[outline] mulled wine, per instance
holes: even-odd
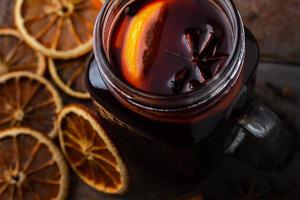
[[[89,62],[86,78],[87,82],[87,87],[102,120],[104,128],[126,155],[131,157],[144,167],[176,179],[190,180],[208,173],[212,169],[225,153],[225,148],[231,145],[234,138],[230,133],[231,124],[223,123],[234,113],[240,114],[240,110],[246,103],[247,96],[253,89],[255,81],[255,73],[259,57],[256,40],[248,30],[244,28],[240,17],[231,1],[213,0],[139,0],[124,1],[111,0],[106,3],[96,23],[94,39],[94,51]]]
[[[152,94],[171,95],[188,92],[199,89],[215,76],[223,67],[232,52],[233,46],[233,41],[228,18],[212,2],[205,0],[149,0],[145,1],[135,1],[125,7],[118,19],[113,31],[111,52],[113,64],[118,74],[126,82],[139,89]]]

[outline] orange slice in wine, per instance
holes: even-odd
[[[33,48],[52,58],[69,59],[78,57],[87,53],[92,49],[92,36],[95,19],[101,8],[103,3],[99,0],[16,0],[15,13],[15,18],[16,26],[27,43]]]
[[[90,97],[88,92],[87,91],[85,83],[84,74],[86,63],[88,56],[89,55],[85,55],[78,58],[73,59],[69,60],[65,60],[49,59],[48,62],[49,70],[52,78],[61,90],[65,92],[67,94],[73,97],[81,99],[89,99]]]
[[[128,82],[135,86],[139,88],[141,82],[149,70],[155,58],[160,40],[160,36],[167,12],[166,1],[162,0],[163,1],[155,1],[146,6],[142,9],[135,15],[130,23],[125,37],[124,46],[122,49],[122,71],[123,75]]]
[[[62,200],[66,199],[69,183],[68,169],[63,157],[58,148],[54,145],[52,141],[42,134],[33,130],[24,128],[13,128],[0,132],[0,200],[7,200]]]
[[[59,95],[53,86],[45,79],[29,72],[13,72],[0,76],[0,129],[4,129],[14,127],[28,127],[41,132],[52,138],[56,136],[57,132],[56,117],[62,106],[62,103]]]
[[[18,32],[14,30],[10,29],[0,29],[0,47],[1,45],[0,52],[0,75],[6,73],[14,71],[28,71],[42,76],[46,68],[46,64],[44,56],[40,53],[35,51],[28,46],[26,44]]]
[[[116,148],[104,130],[100,125],[96,117],[85,107],[78,105],[70,105],[63,108],[58,118],[60,145],[70,165],[75,172],[85,183],[98,190],[106,193],[115,194],[120,194],[126,191],[128,184],[128,175],[126,166],[122,160]]]

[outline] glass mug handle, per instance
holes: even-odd
[[[264,169],[277,168],[283,167],[291,151],[292,145],[282,127],[281,121],[279,119],[276,114],[260,102],[254,99],[247,99],[248,103],[245,109],[245,112],[236,118],[233,123],[232,136],[229,145],[225,148],[225,152],[232,155],[238,159],[249,164],[253,165],[258,168]]]

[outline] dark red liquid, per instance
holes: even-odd
[[[217,6],[206,0],[145,0],[143,1],[136,1],[125,8],[119,18],[114,30],[112,38],[111,60],[119,76],[128,83],[137,88],[152,94],[171,95],[189,92],[200,88],[216,75],[221,70],[228,58],[233,47],[232,36],[228,20],[222,13]]]
[[[139,89],[150,93],[166,95],[173,95],[187,92],[200,88],[204,85],[220,71],[229,57],[234,46],[230,26],[227,17],[215,6],[206,0],[137,0],[128,7],[121,8],[122,14],[112,13],[118,20],[112,20],[113,26],[103,32],[112,33],[109,41],[105,37],[101,39],[111,47],[108,55],[112,69],[125,82]],[[119,100],[107,82],[111,77],[102,76],[101,70],[102,66],[91,56],[86,78],[88,89],[103,122],[102,126],[123,153],[132,158],[144,167],[167,177],[180,180],[193,180],[198,177],[207,175],[224,154],[224,148],[230,138],[227,123],[223,123],[225,116],[229,116],[231,112],[239,112],[246,94],[242,88],[247,88],[248,92],[252,92],[258,58],[258,49],[254,37],[246,29],[246,53],[244,62],[238,78],[225,95],[218,102],[202,112],[191,111],[190,115],[182,115],[181,111],[168,118],[164,118],[157,115],[145,115],[144,110],[135,110],[131,104],[126,104]],[[137,35],[130,40],[126,38],[133,27],[138,25],[132,25],[135,18],[143,10],[150,4],[156,8],[144,16],[146,21],[135,28]],[[132,74],[128,68],[128,60],[125,59],[131,56],[134,60]],[[155,7],[160,2],[167,2],[167,5]],[[129,41],[136,41],[133,46]],[[131,44],[134,48],[128,48]]]
[[[196,178],[196,174],[205,175],[215,166],[214,160],[219,160],[219,155],[223,155],[224,152],[219,152],[222,148],[226,140],[223,138],[228,136],[227,128],[222,126],[218,130],[216,134],[211,133],[224,117],[229,108],[227,101],[227,96],[232,96],[236,97],[242,86],[246,86],[250,94],[253,89],[253,85],[255,78],[255,72],[258,60],[258,48],[255,39],[250,32],[246,30],[246,53],[242,71],[239,80],[233,87],[223,100],[218,105],[218,110],[212,108],[206,112],[212,114],[196,122],[184,124],[160,122],[151,120],[133,112],[119,102],[111,93],[104,82],[99,71],[99,67],[93,57],[91,57],[86,75],[87,87],[95,103],[97,109],[101,117],[105,121],[100,125],[109,126],[105,130],[121,148],[128,155],[143,166],[149,170],[174,179],[190,180]],[[211,165],[209,160],[213,160]]]

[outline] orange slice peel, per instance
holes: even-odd
[[[16,31],[12,29],[0,29],[0,43],[1,47],[0,52],[0,75],[6,73],[14,71],[28,71],[39,75],[43,75],[45,71],[46,67],[45,57],[40,53],[35,51],[28,46],[26,44],[23,40],[20,34]]]
[[[53,139],[57,134],[56,117],[62,106],[62,103],[59,95],[55,88],[50,83],[50,82],[43,78],[34,74],[27,72],[13,72],[0,76],[0,129],[5,129],[13,127],[28,127],[41,132]]]
[[[55,82],[58,87],[68,95],[80,99],[90,99],[90,97],[89,93],[88,93],[85,85],[84,74],[86,62],[88,55],[84,55],[84,56],[74,59],[70,60],[63,60],[49,59],[48,62],[49,71],[52,78]]]
[[[41,1],[27,0],[16,0],[15,11],[15,18],[16,26],[27,43],[33,48],[52,58],[67,59],[75,58],[89,52],[92,48],[92,38],[94,21],[103,3],[99,0],[45,0]]]
[[[96,118],[87,108],[80,105],[70,105],[63,108],[58,118],[60,144],[65,156],[75,173],[87,184],[99,191],[111,194],[122,194],[127,190],[128,184],[128,175],[127,168],[120,156],[116,148],[109,138],[104,130],[100,125]]]
[[[135,15],[130,23],[125,37],[124,46],[122,49],[122,63],[123,61],[122,70],[123,74],[126,80],[134,86],[139,87],[142,79],[145,78],[145,74],[148,69],[151,65],[154,59],[159,43],[160,32],[166,16],[167,9],[165,0],[155,1],[151,3],[142,9]]]
[[[62,200],[66,199],[69,186],[69,175],[67,166],[60,151],[53,143],[53,142],[41,133],[27,128],[12,128],[0,132],[0,199],[24,199]]]

